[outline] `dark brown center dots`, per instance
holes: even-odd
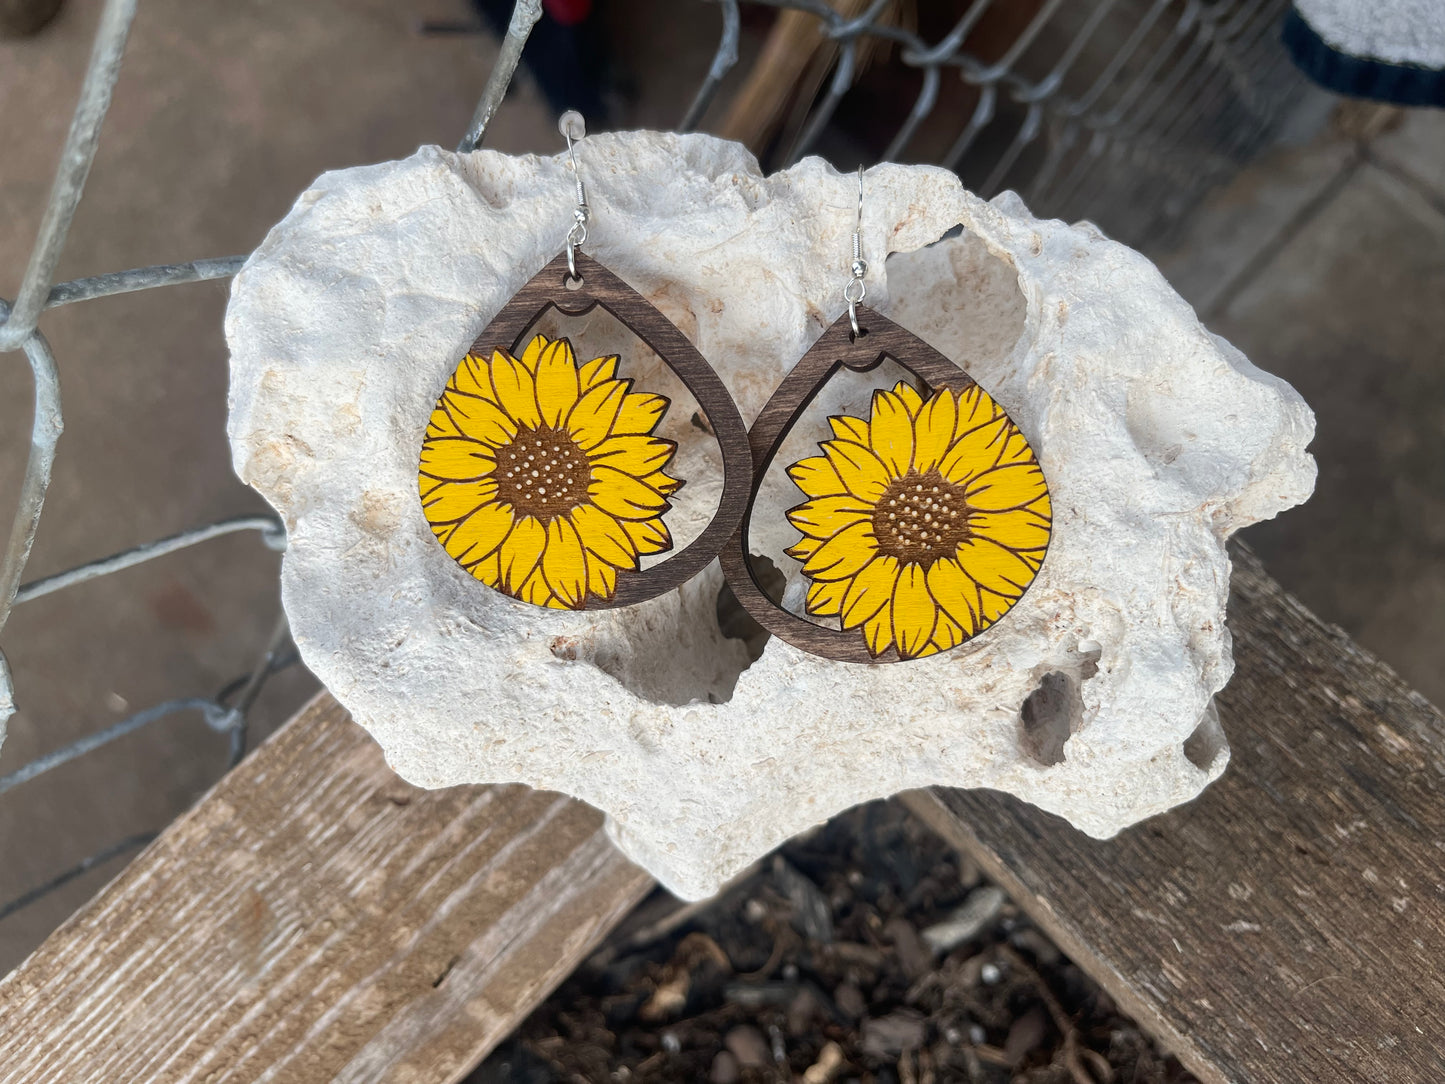
[[[532,515],[544,524],[586,503],[591,477],[590,463],[586,455],[565,431],[547,425],[534,429],[521,428],[510,443],[498,450],[493,475],[498,487],[498,500],[512,505],[519,516]]]
[[[969,537],[967,504],[964,495],[964,487],[945,478],[934,468],[920,475],[915,469],[891,483],[877,503],[873,515],[873,527],[881,553],[892,556],[902,564],[915,563],[927,568],[941,558],[953,556],[958,545]]]

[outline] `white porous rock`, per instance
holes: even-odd
[[[958,650],[905,665],[831,663],[773,639],[752,666],[742,643],[719,632],[717,563],[676,592],[628,610],[572,613],[531,608],[473,581],[432,538],[415,492],[419,443],[438,394],[474,336],[561,247],[575,196],[563,159],[422,149],[406,160],[324,174],[272,231],[235,280],[225,327],[232,354],[229,430],[236,472],[275,505],[289,530],[282,598],[303,660],[381,745],[393,769],[421,787],[514,780],[575,795],[603,810],[616,845],[682,898],[701,898],[790,836],[855,803],[920,786],[988,787],[1017,795],[1101,838],[1193,798],[1225,768],[1228,750],[1210,704],[1233,669],[1225,616],[1230,568],[1224,541],[1235,530],[1304,500],[1313,488],[1312,415],[1298,394],[1207,331],[1146,259],[1088,226],[1035,219],[1011,193],[984,203],[942,169],[884,164],[867,171],[863,225],[869,303],[961,363],[1006,408],[1035,448],[1052,490],[1056,528],[1035,585],[999,624]],[[749,423],[792,365],[842,311],[857,181],[814,158],[767,178],[742,146],[704,136],[627,133],[586,138],[578,152],[593,211],[586,249],[660,308],[717,368]],[[660,432],[681,444],[676,473],[689,480],[669,521],[680,543],[703,528],[720,489],[716,443],[691,421],[696,406],[656,358],[633,349],[621,365],[640,387],[677,396]],[[822,410],[865,412],[870,389],[893,377],[882,371],[837,378],[785,447],[781,462],[822,436]],[[776,552],[796,539],[780,512],[801,495],[771,477],[760,498],[752,539],[799,587],[798,566]],[[577,334],[578,349],[628,337],[596,315]]]

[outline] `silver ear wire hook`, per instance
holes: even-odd
[[[566,238],[569,275],[574,282],[579,279],[576,269],[575,256],[587,239],[587,222],[591,216],[575,152],[574,139],[580,140],[586,133],[584,117],[575,110],[568,110],[559,118],[558,129],[567,141],[568,152],[576,186],[577,204],[573,212],[573,221]]]
[[[854,338],[863,333],[857,318],[857,306],[866,298],[866,285],[864,280],[869,266],[862,256],[861,234],[863,203],[863,167],[860,163],[857,171],[858,193],[855,227],[852,236],[853,256],[850,269],[852,277],[843,290],[843,296],[848,305],[849,317]]]

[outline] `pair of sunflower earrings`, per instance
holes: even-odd
[[[748,429],[720,378],[682,333],[642,296],[582,250],[589,212],[572,141],[582,135],[579,116],[562,118],[579,198],[565,248],[517,293],[479,336],[442,391],[422,442],[419,470],[420,503],[435,536],[451,557],[485,586],[536,606],[579,610],[626,607],[675,589],[717,557],[743,608],[769,632],[813,654],[848,663],[911,660],[951,649],[993,625],[1021,598],[1041,567],[1051,534],[1050,492],[1033,451],[1013,421],[957,364],[864,304],[866,267],[861,248],[862,172],[850,278],[842,294],[848,308],[797,363]],[[718,508],[703,533],[676,554],[666,519],[683,480],[669,473],[677,445],[654,434],[670,403],[665,396],[634,390],[617,354],[580,361],[568,339],[528,333],[549,310],[574,318],[601,306],[668,364],[697,400],[721,449],[724,477]],[[830,416],[831,438],[786,471],[805,499],[785,514],[801,537],[786,551],[808,582],[804,616],[790,612],[765,590],[749,553],[748,534],[758,492],[786,434],[826,382],[843,367],[865,373],[890,358],[918,379],[874,392],[868,418]],[[642,560],[670,553],[644,570]]]

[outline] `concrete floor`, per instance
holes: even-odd
[[[1243,533],[1279,580],[1318,613],[1395,667],[1413,686],[1437,704],[1445,704],[1445,303],[1445,110],[1404,111],[1351,103],[1342,108],[1318,139],[1269,154],[1205,204],[1177,251],[1160,259],[1161,266],[1211,329],[1231,340],[1257,364],[1291,381],[1316,411],[1318,428],[1312,450],[1321,468],[1315,497],[1306,505]]]
[[[1309,506],[1248,532],[1277,575],[1310,604],[1393,663],[1426,694],[1445,701],[1445,367],[1445,124],[1440,113],[1365,113],[1366,122],[1273,155],[1215,198],[1164,267],[1210,322],[1261,365],[1291,379],[1319,411],[1320,493]],[[465,0],[145,1],[137,21],[94,171],[59,272],[64,277],[250,250],[320,170],[402,156],[423,143],[455,144],[495,55],[488,38],[418,36],[419,18],[464,19]],[[42,324],[59,357],[68,423],[28,579],[159,536],[264,505],[232,476],[225,436],[224,284],[211,283],[87,303],[50,313]],[[235,536],[20,607],[3,635],[22,705],[0,757],[1,773],[149,704],[178,695],[209,694],[250,666],[275,620],[277,559],[253,536]],[[207,787],[224,765],[224,743],[191,717],[175,717],[0,798],[0,903],[123,835],[161,827]],[[100,0],[71,0],[60,20],[36,40],[0,46],[0,294],[14,296],[74,99]],[[121,867],[112,861],[0,924],[1,974]],[[28,436],[30,383],[18,355],[0,356],[0,510],[13,506]],[[494,122],[488,145],[511,151],[556,149],[552,117],[524,78]],[[298,668],[276,680],[257,707],[257,734],[271,730],[314,686]],[[633,119],[661,125],[676,119],[649,112],[662,97],[643,88]],[[687,49],[710,51],[711,20]],[[666,73],[633,57],[634,71]]]
[[[496,53],[489,37],[423,37],[414,30],[420,18],[467,18],[465,0],[310,0],[306,3],[147,0],[140,7],[97,158],[58,273],[64,279],[135,266],[249,252],[317,174],[325,169],[404,156],[426,142],[453,146],[465,128]],[[266,506],[232,474],[225,430],[227,355],[221,329],[228,285],[222,281],[117,297],[55,310],[41,322],[59,360],[66,425],[27,580],[167,534]],[[20,704],[0,756],[0,774],[151,704],[182,695],[210,695],[252,666],[278,615],[277,557],[252,534],[233,536],[18,607],[3,634]],[[5,794],[0,801],[0,904],[119,838],[163,826],[204,791],[225,767],[225,742],[190,713],[168,719]],[[88,56],[100,0],[69,0],[60,19],[36,39],[0,45],[0,296],[15,296]],[[0,355],[0,521],[7,529],[28,445],[31,387],[22,354]],[[0,924],[0,974],[122,867],[123,860],[105,864]],[[488,144],[511,151],[555,150],[556,127],[524,79],[493,123]],[[253,715],[258,738],[268,732],[316,687],[299,666],[273,680]]]

